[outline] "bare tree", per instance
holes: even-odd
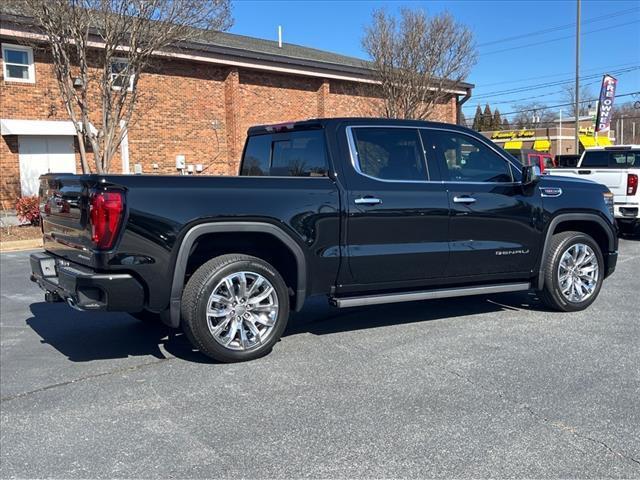
[[[549,127],[556,118],[556,115],[546,104],[537,102],[531,102],[533,103],[514,105],[512,106],[513,110],[517,112],[514,117],[510,120],[511,126],[519,129],[524,128]]]
[[[636,101],[630,101],[614,107],[612,119],[611,127],[615,132],[616,141],[620,144],[623,139],[625,144],[640,144],[640,102]]]
[[[141,93],[138,86],[141,73],[147,69],[157,53],[178,49],[181,42],[196,40],[207,31],[228,29],[232,23],[230,0],[21,0],[16,2],[33,21],[37,31],[44,35],[53,58],[53,66],[63,103],[76,129],[83,171],[91,171],[87,156],[88,146],[93,153],[96,171],[101,174],[107,172],[131,121],[136,105]]]
[[[435,106],[451,97],[447,89],[466,78],[476,61],[476,53],[471,32],[467,27],[456,22],[448,12],[428,17],[424,11],[402,8],[399,21],[382,10],[376,10],[373,15],[372,23],[366,28],[362,43],[365,50],[371,58],[376,75],[380,83],[384,100],[384,116],[391,118],[426,119],[433,111]]]
[[[584,85],[580,90],[578,115],[581,116],[588,115],[588,113],[591,108],[595,108],[596,100],[594,100],[594,95],[590,87]],[[567,85],[563,87],[562,97],[565,103],[571,104],[567,108],[570,116],[575,118],[576,114],[575,99],[575,85]]]

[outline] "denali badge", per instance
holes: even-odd
[[[543,197],[558,197],[562,195],[562,189],[558,187],[540,187],[541,195]]]
[[[506,255],[520,255],[529,254],[530,250],[528,249],[514,249],[510,250],[499,250],[494,253],[499,256]]]

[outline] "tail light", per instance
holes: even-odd
[[[638,175],[636,174],[628,174],[627,181],[627,195],[635,195],[637,191],[638,185]]]
[[[90,201],[90,219],[92,240],[96,247],[100,249],[109,249],[113,247],[121,224],[124,210],[124,201],[122,192],[114,191],[107,191],[105,192],[97,192],[92,195]]]

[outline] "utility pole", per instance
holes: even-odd
[[[558,146],[556,154],[561,154],[563,153],[562,148],[562,108],[560,108],[559,115],[559,125],[558,142]]]
[[[576,16],[576,56],[575,63],[576,61],[575,84],[575,133],[574,142],[575,154],[578,154],[579,150],[579,102],[580,92],[579,88],[580,84],[579,81],[580,59],[580,27],[581,5],[581,0],[576,0],[577,9]]]

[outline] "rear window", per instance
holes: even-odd
[[[586,151],[581,166],[581,167],[598,168],[621,168],[636,167],[640,165],[640,152],[616,151]]]
[[[607,168],[609,165],[609,152],[603,151],[587,151],[584,155],[581,165],[581,167],[600,168]]]
[[[271,134],[252,136],[248,138],[241,170],[241,176],[285,176],[320,177],[327,176],[328,166],[323,130],[311,130],[269,135]]]

